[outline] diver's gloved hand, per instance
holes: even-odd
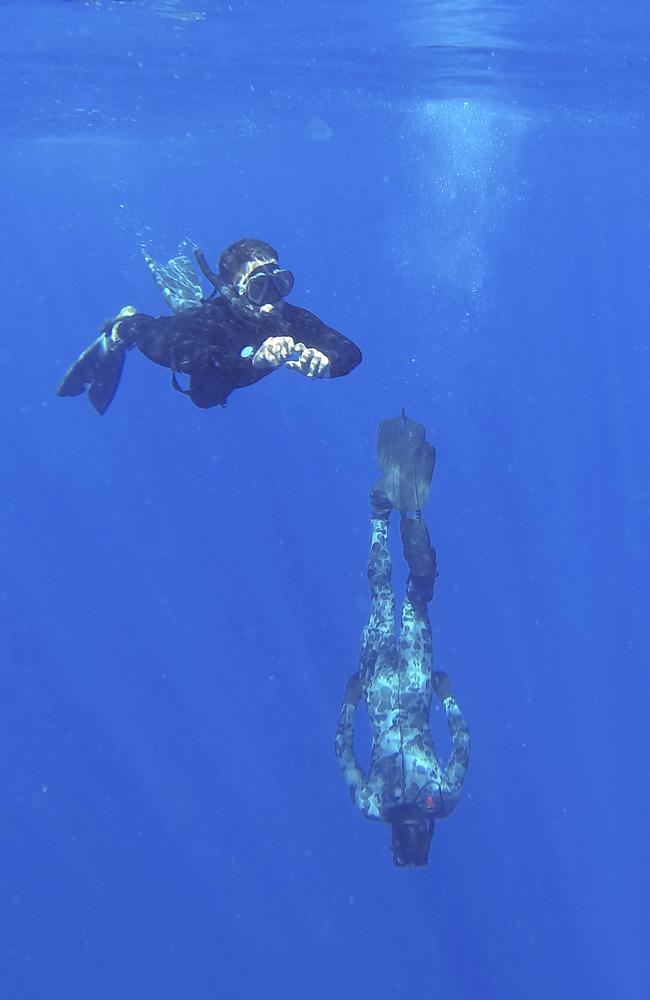
[[[441,702],[452,694],[450,680],[447,673],[437,671],[432,673],[432,684],[435,692],[440,700]]]
[[[296,346],[292,337],[285,336],[267,338],[258,349],[253,356],[252,361],[253,366],[259,368],[276,368],[283,364],[296,350]]]
[[[362,695],[362,684],[358,673],[354,673],[348,680],[343,701],[348,704],[356,706],[361,699]]]
[[[288,361],[286,367],[290,368],[307,377],[316,378],[327,378],[330,374],[330,360],[326,355],[314,348],[307,348],[303,343],[296,343],[294,347],[294,352],[298,354],[298,358],[295,360]]]

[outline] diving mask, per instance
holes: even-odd
[[[278,263],[263,264],[256,268],[241,282],[240,293],[246,296],[251,303],[256,306],[268,305],[278,302],[290,293],[294,284],[294,274],[287,269],[280,267]]]

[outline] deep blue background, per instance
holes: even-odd
[[[631,78],[600,78],[585,89],[581,61],[605,61],[608,45],[575,3],[575,28],[557,49],[553,11],[536,51],[511,22],[500,75],[490,77],[494,33],[487,39],[481,84],[474,77],[477,43],[495,8],[457,10],[472,36],[451,93],[436,97],[435,72],[421,48],[390,50],[385,24],[350,47],[327,48],[327,69],[313,88],[289,58],[311,48],[307,36],[269,66],[242,51],[237,87],[205,49],[222,24],[237,38],[240,22],[207,4],[60,5],[12,7],[0,181],[3,228],[0,651],[0,988],[11,999],[354,998],[423,995],[453,1000],[587,997],[648,998],[648,738],[649,364],[647,308],[650,222],[649,137],[643,111],[623,99],[649,85],[634,58],[641,8],[628,8]],[[441,574],[432,610],[438,667],[448,670],[473,734],[473,758],[460,807],[437,831],[425,872],[393,871],[386,829],[362,821],[350,804],[333,755],[333,732],[346,677],[354,670],[368,604],[365,565],[376,424],[402,407],[429,427],[439,459],[428,513]],[[245,233],[271,240],[297,277],[293,298],[360,343],[365,363],[346,379],[315,384],[284,371],[232,397],[226,410],[199,411],[170,389],[168,375],[133,352],[113,408],[100,420],[85,401],[54,398],[57,381],[103,320],[128,301],[151,313],[165,311],[137,249],[143,239],[162,257],[188,234],[212,253]],[[178,88],[162,55],[161,81],[127,81],[118,66],[136,36],[145,66],[171,47],[186,68]],[[429,7],[421,3],[399,44],[415,46]],[[377,54],[394,68],[382,96]],[[439,713],[433,719],[441,750],[449,748]],[[191,9],[207,11],[206,20],[178,20]],[[262,6],[242,10],[250,31]],[[332,136],[313,128],[312,114],[326,121]],[[248,57],[256,95],[246,96]],[[89,64],[63,64],[66,50]]]

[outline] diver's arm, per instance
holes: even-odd
[[[307,351],[315,351],[325,356],[329,362],[326,373],[327,377],[334,378],[347,374],[361,362],[362,358],[361,352],[355,344],[339,332],[323,323],[320,319],[308,311],[285,303],[282,314],[287,333],[294,337],[295,344],[302,344]]]
[[[359,676],[355,674],[349,679],[339,715],[335,743],[335,752],[344,777],[355,805],[365,814],[368,810],[368,792],[366,786],[366,777],[355,757],[353,748],[354,722],[355,711],[361,695]]]
[[[350,340],[335,330],[324,325],[324,330],[318,335],[317,342],[306,342],[306,348],[314,348],[324,354],[329,360],[328,376],[333,379],[347,374],[360,364],[362,357],[360,349]]]
[[[449,760],[441,776],[440,791],[443,807],[442,815],[449,815],[457,804],[468,767],[470,751],[470,736],[468,726],[451,691],[450,685],[446,675],[434,674],[434,686],[439,697],[446,715],[448,726],[452,739],[452,752]],[[435,677],[445,677],[447,682],[440,685],[436,684]]]

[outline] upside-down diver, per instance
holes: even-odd
[[[468,765],[470,746],[469,730],[455,700],[447,674],[432,671],[432,639],[427,607],[432,598],[436,574],[436,557],[421,510],[428,498],[436,453],[425,437],[425,427],[407,418],[403,412],[401,417],[380,422],[378,437],[378,459],[383,474],[371,492],[371,519],[372,537],[368,571],[371,594],[371,615],[363,634],[359,670],[348,681],[338,721],[335,751],[356,807],[368,818],[391,824],[393,863],[402,869],[426,866],[435,820],[449,815],[457,804]],[[409,573],[398,638],[395,634],[395,600],[391,585],[391,559],[388,544],[389,516],[394,509],[400,511],[400,533]],[[452,755],[445,767],[440,763],[433,744],[429,720],[433,692],[443,705],[452,738]],[[366,776],[354,756],[353,745],[355,711],[361,700],[365,703],[372,730],[372,747],[369,771]]]

